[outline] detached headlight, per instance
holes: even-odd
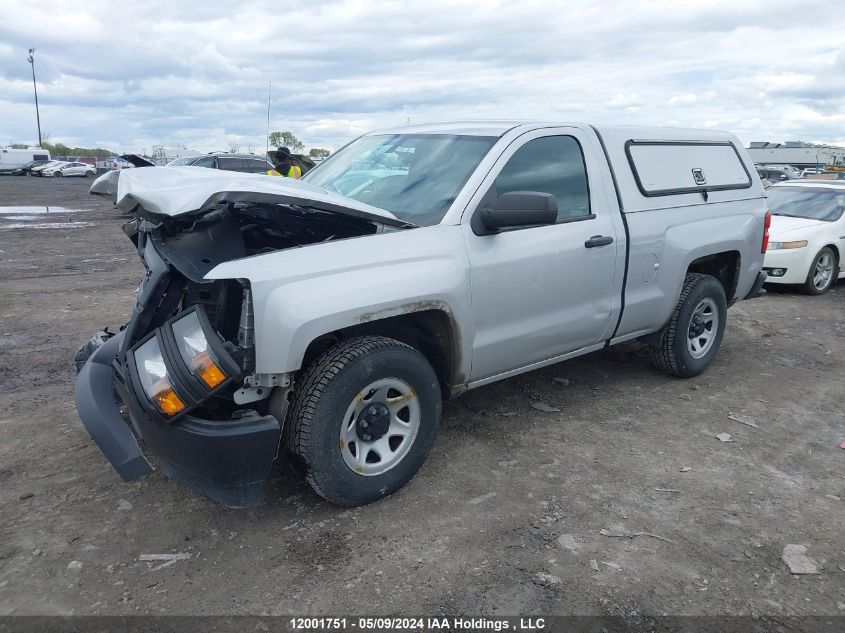
[[[769,242],[768,246],[768,250],[775,250],[796,249],[805,248],[808,244],[808,240],[798,240],[800,241],[780,242]]]
[[[169,417],[173,416],[184,410],[187,406],[185,402],[175,391],[170,378],[157,338],[153,337],[134,351],[134,360],[139,380],[143,389],[147,396],[160,412]]]
[[[194,376],[204,383],[209,389],[213,389],[226,380],[228,376],[215,357],[201,325],[197,312],[192,312],[172,323],[172,329],[180,354],[186,366],[190,369]]]

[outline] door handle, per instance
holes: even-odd
[[[613,242],[613,238],[609,236],[596,235],[587,240],[584,244],[586,248],[590,248],[599,247],[611,244]]]

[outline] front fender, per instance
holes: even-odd
[[[411,312],[435,309],[445,311],[458,331],[453,334],[461,346],[460,355],[464,376],[469,374],[470,350],[464,348],[472,338],[463,326],[470,322],[470,295],[467,252],[459,226],[436,225],[307,246],[221,264],[207,275],[208,279],[241,278],[250,280],[255,311],[256,370],[261,373],[283,373],[300,369],[309,344],[320,336],[343,328]]]

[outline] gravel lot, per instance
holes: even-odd
[[[143,268],[119,227],[124,219],[109,204],[86,193],[91,180],[0,177],[0,205],[59,205],[79,212],[0,212],[0,614],[484,614],[763,614],[768,615],[845,614],[845,464],[843,408],[845,361],[845,283],[819,298],[778,291],[731,308],[724,344],[715,364],[702,376],[684,382],[653,371],[642,346],[631,343],[473,391],[446,406],[442,434],[421,473],[402,491],[376,504],[349,511],[325,503],[283,466],[276,469],[267,505],[253,510],[225,510],[156,473],[128,484],[120,480],[79,423],[73,404],[73,354],[95,329],[124,323]],[[786,544],[804,545],[821,573],[794,577],[781,558]],[[170,566],[138,560],[142,554],[189,553]],[[542,402],[559,411],[541,412],[531,403]],[[603,535],[601,530],[639,535],[628,538]],[[733,435],[733,443],[715,439],[722,432]]]

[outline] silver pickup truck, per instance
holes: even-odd
[[[369,503],[402,488],[422,466],[438,434],[442,401],[473,388],[635,338],[650,344],[657,368],[685,378],[702,373],[717,353],[725,329],[728,306],[761,293],[769,220],[764,193],[751,161],[734,135],[708,130],[487,122],[426,125],[374,132],[351,142],[300,181],[191,167],[148,167],[122,171],[114,191],[117,206],[135,217],[124,226],[146,268],[131,317],[116,336],[101,333],[79,351],[75,402],[84,425],[120,475],[129,480],[153,470],[138,443],[139,437],[168,475],[228,506],[261,503],[273,462],[286,455],[322,497],[344,506]]]

